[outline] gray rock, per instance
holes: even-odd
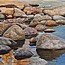
[[[65,20],[56,20],[57,25],[58,24],[65,25]]]
[[[0,13],[0,19],[5,19],[5,18],[4,14]]]
[[[32,57],[33,55],[33,53],[29,50],[27,50],[20,48],[19,49],[18,48],[14,54],[15,59],[20,60]]]
[[[0,37],[0,45],[6,45],[12,48],[15,48],[17,44],[14,40],[10,39],[11,38]]]
[[[30,61],[27,65],[47,65],[49,63],[47,61],[38,57],[32,57]]]
[[[64,39],[63,39],[51,34],[42,34],[39,38],[36,44],[37,46],[37,48],[50,49],[58,49],[65,48],[65,43]]]
[[[54,18],[52,19],[57,20],[65,20],[65,17],[58,15],[56,15],[52,17]]]
[[[12,49],[8,46],[4,45],[0,45],[0,55],[6,54],[10,52],[9,51]]]

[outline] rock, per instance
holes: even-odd
[[[56,20],[57,25],[58,24],[65,25],[65,20]]]
[[[40,54],[40,57],[46,59],[47,60],[51,60],[55,59],[55,58],[60,56],[61,55],[65,53],[65,50],[63,50],[65,47],[65,40],[54,35],[50,34],[46,33],[48,34],[41,34],[39,38],[38,39],[37,44],[36,42],[37,52],[39,56]]]
[[[14,17],[22,17],[26,14],[21,10],[16,8],[13,10],[15,10]]]
[[[14,40],[20,40],[25,38],[25,34],[22,28],[17,25],[13,25],[5,31],[3,35],[3,37],[10,38]]]
[[[43,26],[46,22],[46,20],[44,20],[40,22]]]
[[[25,7],[24,10],[25,13],[28,14],[37,14],[42,12],[42,8],[38,8],[30,6],[29,7]]]
[[[50,15],[50,16],[59,15],[65,15],[65,11],[63,10],[65,10],[65,6],[63,5],[64,6],[60,6],[53,8],[55,9],[48,10],[50,9],[44,10],[44,13]]]
[[[5,18],[4,14],[0,13],[0,19],[5,19]]]
[[[54,15],[53,18],[53,20],[65,20],[65,17],[58,15]]]
[[[23,29],[24,29],[28,27],[27,25],[23,23],[24,24],[17,23],[17,25],[18,25]]]
[[[24,11],[26,14],[31,14],[32,12],[32,7],[28,6],[30,7],[26,7],[25,6]]]
[[[36,14],[34,17],[34,20],[41,21],[43,20],[42,16],[40,14]]]
[[[51,33],[56,31],[53,29],[47,29],[43,31],[46,33]]]
[[[47,65],[49,63],[45,60],[37,57],[33,57],[29,60],[31,61],[26,65]]]
[[[24,29],[25,35],[31,37],[37,36],[37,32],[38,33],[36,29],[34,28],[28,27]]]
[[[48,20],[45,24],[47,26],[57,26],[57,23],[56,22],[52,20]]]
[[[65,48],[65,41],[63,39],[51,34],[42,34],[37,42],[37,48],[50,49],[58,49]],[[41,41],[41,45],[40,43]],[[43,41],[43,39],[44,39],[44,40]],[[46,40],[47,40],[47,41],[46,42]],[[51,44],[51,45],[50,46],[50,44]]]
[[[36,30],[41,31],[45,30],[47,28],[41,24],[38,24],[35,28]]]
[[[42,15],[43,20],[51,20],[53,18],[48,15],[44,15],[43,17]]]
[[[11,38],[0,37],[0,45],[6,45],[12,48],[15,48],[17,44],[14,40],[10,39]]]
[[[6,24],[2,22],[0,22],[0,35],[1,37],[4,32],[11,24]]]
[[[15,59],[20,60],[32,57],[33,55],[33,53],[29,50],[27,50],[20,48],[19,49],[18,48],[14,54]]]
[[[32,37],[30,40],[30,44],[28,45],[32,46],[36,46],[36,37]]]
[[[0,45],[0,55],[3,55],[9,53],[9,51],[12,49],[8,46],[4,45]]]
[[[17,18],[16,21],[16,23],[24,23],[25,18]]]
[[[32,20],[29,25],[29,26],[34,27],[40,22],[36,20]]]

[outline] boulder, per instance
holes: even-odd
[[[33,55],[33,53],[29,50],[27,50],[20,48],[19,49],[18,48],[14,54],[15,59],[20,60],[32,57]]]
[[[47,20],[49,21],[46,21],[45,25],[48,26],[57,26],[57,23],[56,22],[52,20]]]
[[[20,40],[25,38],[25,34],[22,28],[17,25],[13,25],[5,31],[3,35],[3,37],[10,38],[14,40]]]
[[[12,49],[8,46],[4,45],[0,45],[0,55],[3,55],[9,53],[11,50]]]
[[[48,34],[42,34],[40,35],[36,44],[37,50],[38,55],[42,58],[46,59],[47,60],[51,60],[55,59],[55,58],[60,56],[61,55],[65,53],[65,40],[54,35],[50,34],[46,33]]]

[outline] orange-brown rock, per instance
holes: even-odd
[[[56,26],[58,24],[56,22],[52,20],[48,20],[45,24],[47,26]]]

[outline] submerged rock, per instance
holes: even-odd
[[[20,48],[19,49],[18,48],[14,54],[15,59],[20,60],[32,57],[33,55],[33,53],[29,50],[27,50]]]
[[[0,55],[6,54],[10,52],[9,51],[12,49],[8,46],[4,45],[0,45]]]

